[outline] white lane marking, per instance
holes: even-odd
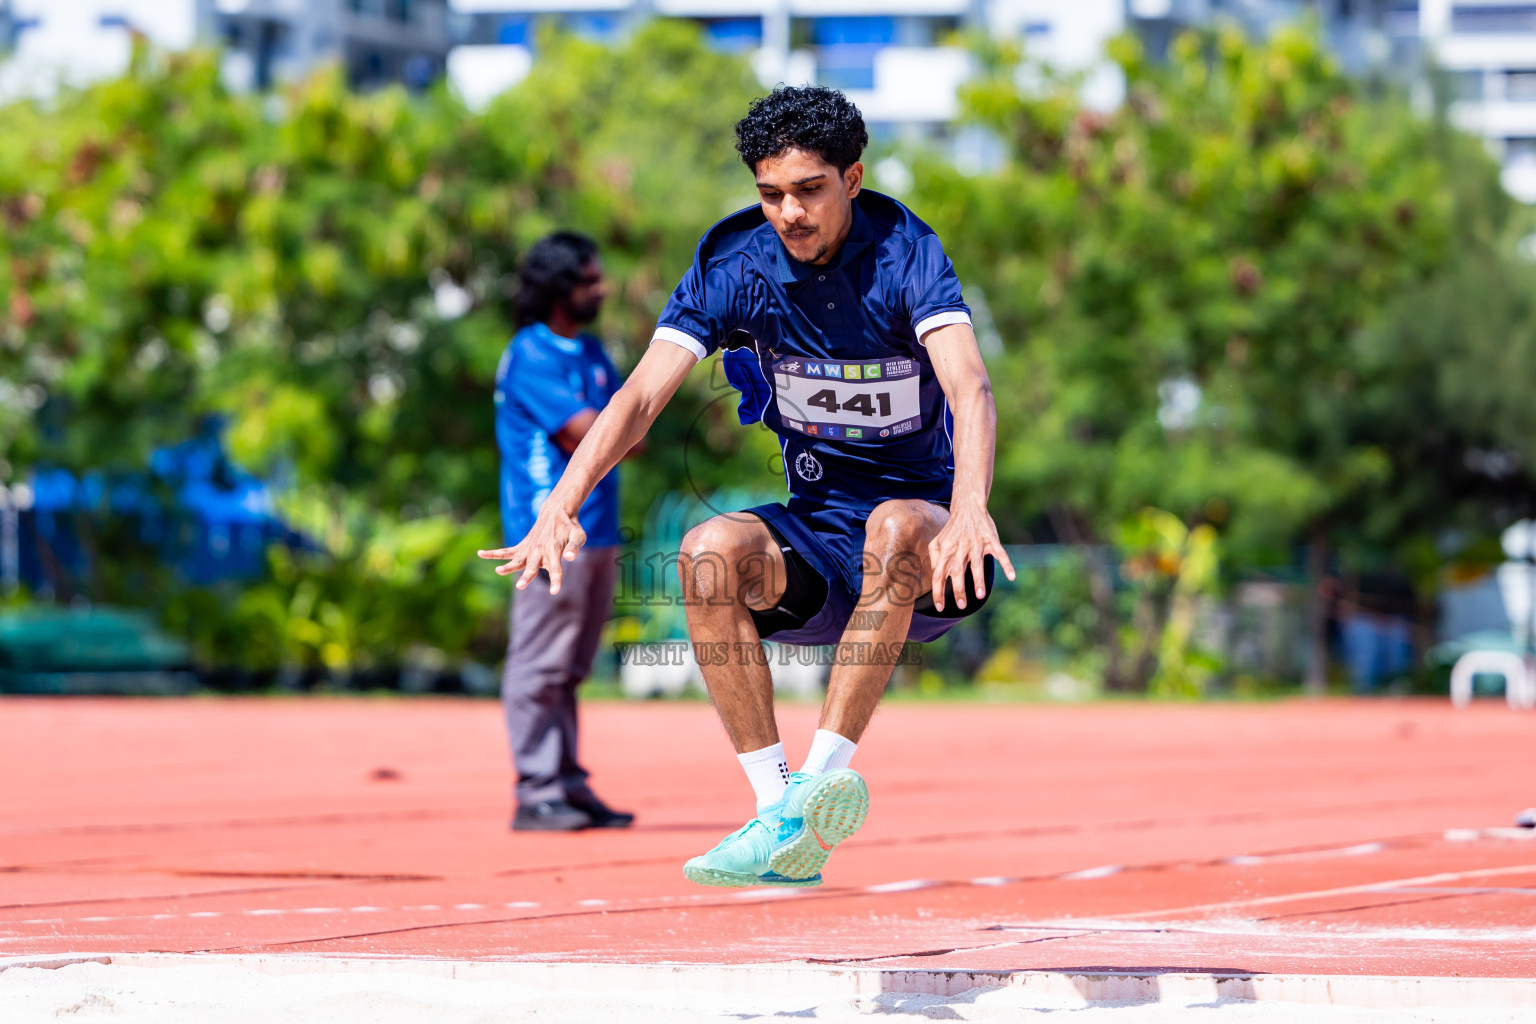
[[[1328,895],[1375,891],[1393,891],[1425,879],[1437,881],[1479,876],[1475,872],[1439,875],[1316,892],[1206,905],[1185,910],[1284,902]],[[1299,857],[1360,856],[1387,851],[1393,844],[1379,841],[1313,851],[1264,855],[1238,855],[1214,862],[1237,866],[1248,866]],[[980,887],[996,887],[1032,881],[1061,880],[1083,881],[1113,876],[1124,871],[1138,870],[1138,866],[1103,865],[1080,870],[1034,877],[984,876],[957,883]],[[442,911],[443,907],[436,904],[392,908],[371,906],[347,908],[255,908],[229,912],[251,916],[279,916],[287,914],[373,913]],[[30,919],[15,922],[28,925],[59,924],[71,921],[96,923],[124,920],[172,920],[187,917],[217,917],[226,912],[205,911],[182,914],[161,913],[142,917],[122,916],[96,916],[77,918]],[[1536,838],[1536,830],[1494,828],[1445,830],[1446,841],[1472,841],[1477,839]],[[620,903],[642,903],[657,905],[718,899],[717,893],[696,893],[685,896],[666,896],[617,901],[598,899],[580,900],[575,906],[594,907]],[[912,879],[869,886],[857,891],[869,894],[888,894],[915,891],[953,883],[924,879]],[[805,890],[794,888],[747,889],[732,894],[743,901],[787,898],[805,894]],[[533,909],[546,905],[527,900],[502,903],[506,909]],[[1536,865],[1506,869],[1492,869],[1494,874],[1536,872]],[[488,909],[485,904],[463,903],[450,909],[468,911]],[[1153,911],[1118,916],[1127,918],[1152,917],[1177,911]],[[1507,891],[1486,889],[1469,891]]]
[[[766,900],[790,897],[799,895],[806,890],[798,888],[753,888],[734,893],[734,898],[742,900]]]
[[[1470,895],[1489,894],[1504,894],[1536,896],[1536,888],[1460,886],[1395,886],[1378,890],[1383,892],[1408,894],[1421,893],[1444,893]]]
[[[1415,926],[1396,928],[1382,928],[1349,924],[1325,925],[1309,927],[1243,918],[1227,918],[1195,921],[1175,920],[1135,924],[1103,918],[1067,918],[997,924],[995,930],[1020,933],[1161,935],[1176,934],[1271,937],[1289,940],[1304,939],[1357,942],[1368,940],[1392,940],[1443,943],[1449,941],[1516,943],[1536,941],[1536,928],[1493,928],[1484,930]]]
[[[1107,877],[1120,873],[1124,868],[1120,865],[1104,865],[1059,875],[1055,877],[1065,880],[1090,880]]]
[[[1328,889],[1188,906],[1168,909],[1111,915],[1112,919],[1127,920],[1151,918],[1206,911],[1261,906],[1344,895],[1353,895],[1386,890],[1402,886],[1429,885],[1466,879],[1521,874],[1536,874],[1536,864],[1443,873]]]
[[[1341,856],[1359,856],[1382,852],[1386,849],[1385,844],[1378,842],[1371,842],[1343,848],[1336,852]]]
[[[865,887],[864,892],[882,894],[904,892],[929,888],[941,883],[925,879],[912,879]]]
[[[182,913],[161,913],[137,916],[130,915],[108,916],[97,915],[75,918],[21,919],[16,924],[31,925],[142,920],[157,921],[200,918],[215,918],[230,914],[249,916],[280,916],[296,914],[308,915],[362,913],[409,912],[442,908],[417,906],[392,908],[375,906],[359,906],[350,908],[254,908],[225,911],[202,911]],[[509,909],[535,908],[541,905],[527,900],[503,904]],[[463,910],[486,909],[482,904],[461,904],[452,909]],[[587,900],[577,905],[592,906],[610,903],[605,900]],[[662,897],[658,902],[671,902],[671,897]]]
[[[1481,839],[1492,839],[1526,841],[1536,840],[1536,829],[1516,827],[1495,827],[1482,829],[1462,828],[1447,829],[1444,833],[1444,840],[1451,842],[1469,842]]]

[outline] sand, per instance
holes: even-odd
[[[1188,1022],[1231,1024],[1506,1024],[1536,1022],[1536,1011],[1475,1009],[1377,1010],[1283,1003],[1096,1005],[1064,1000],[1048,1003],[1018,990],[976,990],[949,997],[886,994],[870,998],[806,998],[789,991],[778,997],[689,992],[621,994],[522,988],[501,981],[467,980],[404,974],[306,974],[275,976],[228,963],[146,967],[82,963],[54,969],[16,968],[0,971],[0,1020],[7,1024],[108,1021],[118,1024],[288,1024],[295,1021],[342,1024],[484,1024],[531,1020],[540,1024],[677,1024],[681,1022],[811,1020],[826,1024],[875,1018],[988,1022],[1069,1021],[1073,1024],[1170,1024]]]

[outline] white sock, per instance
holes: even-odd
[[[811,775],[818,775],[827,771],[848,767],[857,748],[857,744],[834,732],[818,728],[814,735],[811,748],[802,771]]]
[[[759,812],[778,802],[782,797],[788,785],[789,771],[782,741],[769,747],[737,755],[754,791]]]

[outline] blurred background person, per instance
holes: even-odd
[[[1373,693],[1392,683],[1407,683],[1402,677],[1411,674],[1417,661],[1414,636],[1415,627],[1420,617],[1419,603],[1412,583],[1402,571],[1390,569],[1348,573],[1341,582],[1337,611],[1340,645],[1352,692],[1363,695]]]
[[[516,776],[514,830],[565,831],[591,827],[620,828],[632,825],[634,814],[612,810],[587,786],[588,773],[578,761],[577,687],[589,674],[610,609],[617,566],[619,515],[618,471],[606,475],[579,511],[579,520],[589,543],[567,567],[560,593],[551,595],[548,575],[543,573],[514,597],[501,693]],[[600,314],[606,287],[596,243],[573,232],[556,232],[534,245],[524,258],[514,303],[518,329],[503,355],[495,377],[496,432],[501,461],[501,506],[506,544],[514,544],[525,535],[584,435],[618,388],[620,376],[596,337],[582,330]]]

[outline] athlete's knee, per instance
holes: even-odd
[[[682,553],[685,558],[701,562],[711,562],[718,560],[731,564],[744,544],[735,525],[717,516],[693,527],[683,536]]]
[[[678,565],[684,603],[729,603],[736,590],[735,569],[745,551],[745,545],[733,525],[716,517],[694,527],[684,535]]]
[[[920,556],[927,543],[927,518],[919,503],[893,500],[882,503],[874,509],[866,524],[866,551],[882,559],[889,559],[904,554]]]
[[[928,518],[919,503],[892,500],[877,506],[866,523],[866,536],[863,557],[863,601],[871,603],[883,600],[896,604],[912,605],[921,594],[928,534]]]

